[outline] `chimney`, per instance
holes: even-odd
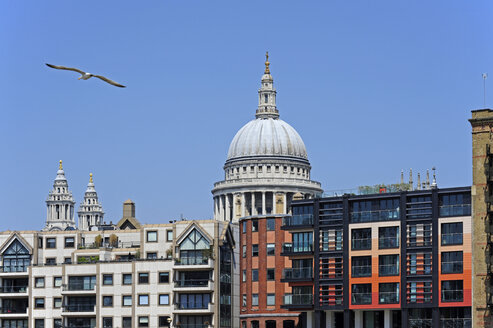
[[[123,203],[123,218],[135,218],[135,203],[131,200],[129,199]]]

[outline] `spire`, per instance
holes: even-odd
[[[104,213],[101,203],[99,202],[97,193],[94,186],[93,178],[93,174],[91,172],[89,175],[89,182],[86,189],[83,200],[80,204],[78,212],[79,224],[79,229],[87,231],[97,229],[103,223]]]
[[[404,173],[402,169],[401,172],[401,178],[400,183],[401,185],[404,184]]]
[[[90,175],[89,183],[93,183],[93,175],[91,172]]]
[[[432,190],[433,189],[437,188],[436,173],[435,175],[436,168],[434,167],[432,167],[433,175],[433,180],[431,186]]]
[[[263,75],[261,79],[261,87],[258,92],[259,95],[258,106],[256,113],[256,118],[267,119],[269,118],[278,119],[279,115],[278,110],[276,104],[276,91],[273,85],[273,79],[270,73],[270,63],[268,60],[269,56],[267,51],[266,53],[265,70]]]
[[[421,183],[420,178],[420,174],[418,171],[417,180],[418,178],[417,185],[417,190],[421,190]]]
[[[409,182],[411,190],[411,192],[414,188],[413,187],[413,179],[412,168],[410,169]]]
[[[429,189],[430,187],[430,182],[429,171],[427,168],[426,175],[426,189]]]
[[[59,160],[59,170],[63,170],[62,161],[63,160]]]

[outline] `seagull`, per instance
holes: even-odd
[[[91,73],[85,72],[76,68],[72,68],[63,66],[59,66],[53,65],[46,63],[47,66],[51,68],[57,69],[74,71],[80,73],[81,75],[78,79],[86,80],[92,77],[96,77],[110,84],[118,87],[125,88],[125,86],[120,84],[105,77],[100,75],[96,75]]]

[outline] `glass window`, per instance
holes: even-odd
[[[132,306],[132,296],[130,295],[123,295],[122,298],[122,306]]]
[[[253,321],[251,321],[251,328],[259,328],[259,321],[255,320]]]
[[[35,319],[35,328],[43,328],[45,327],[44,323],[44,319]]]
[[[132,326],[132,318],[130,317],[123,317],[122,320],[122,328],[131,328]]]
[[[399,248],[399,228],[400,227],[397,226],[393,227],[379,227],[379,249],[398,248]]]
[[[155,252],[148,252],[147,255],[147,259],[157,259],[157,253]]]
[[[144,306],[145,306],[149,305],[149,296],[146,294],[142,295],[139,295],[139,300],[138,304]]]
[[[372,302],[372,297],[371,284],[352,284],[351,304],[355,305],[360,304],[371,304]]]
[[[368,277],[372,275],[372,273],[371,256],[357,256],[351,258],[351,273],[352,277]]]
[[[131,285],[132,283],[132,274],[130,273],[126,274],[123,274],[122,277],[122,283],[125,285]]]
[[[252,294],[252,306],[258,306],[258,294]]]
[[[160,294],[159,297],[159,305],[169,305],[169,295],[167,294]]]
[[[244,294],[242,296],[242,306],[245,306],[243,307],[247,306],[247,296],[248,295]]]
[[[267,294],[267,304],[268,306],[272,306],[275,305],[275,294]]]
[[[292,252],[309,252],[313,251],[313,233],[311,232],[303,232],[299,233],[293,233],[292,236]]]
[[[45,308],[45,299],[43,298],[35,298],[35,308]]]
[[[267,221],[267,231],[275,231],[275,218],[268,218]]]
[[[253,269],[251,270],[252,274],[252,282],[258,281],[258,269]]]
[[[397,254],[393,255],[380,255],[379,258],[379,276],[388,276],[399,275],[399,256],[400,255]]]
[[[395,304],[399,303],[399,283],[380,283],[379,286],[379,303],[382,304]]]
[[[42,237],[38,237],[38,248],[41,248],[42,250],[43,246],[43,239]]]
[[[149,283],[149,273],[141,273],[143,272],[139,273],[139,284],[145,284]]]
[[[45,265],[56,265],[56,258],[46,258],[45,263]]]
[[[355,201],[351,203],[350,208],[351,215],[350,218],[352,223],[361,222],[373,222],[378,221],[399,220],[399,198],[392,199],[367,200],[359,201]]]
[[[252,257],[258,256],[258,244],[253,244],[252,247]]]
[[[103,317],[103,328],[112,328],[113,326],[113,318],[111,317]]]
[[[463,281],[461,280],[452,280],[450,281],[442,281],[441,291],[442,293],[442,302],[462,302],[463,300]]]
[[[169,316],[159,316],[159,327],[169,327],[171,322],[171,320]]]
[[[148,327],[149,325],[149,318],[146,316],[140,316],[139,319],[139,327]]]
[[[462,273],[463,271],[463,252],[461,251],[455,251],[453,252],[442,252],[441,257],[441,273],[444,274]]]
[[[254,232],[258,231],[258,221],[257,219],[253,219],[251,220],[252,224],[252,232]]]
[[[193,265],[206,264],[212,253],[209,242],[197,229],[193,229],[188,235],[180,245],[180,263],[184,265]]]
[[[71,257],[65,257],[64,259],[64,263],[67,264],[71,264],[72,262],[72,261]]]
[[[53,283],[54,287],[61,287],[62,283],[62,277],[54,277]]]
[[[242,233],[246,233],[247,225],[247,221],[243,221],[242,224]]]
[[[54,319],[54,328],[62,328],[62,319]],[[26,326],[27,328],[27,325]]]
[[[241,328],[246,328],[247,326],[247,322],[246,321],[242,321],[241,324]]]
[[[173,231],[171,230],[167,230],[167,241],[173,241]]]
[[[113,275],[111,274],[103,274],[103,285],[113,285]]]
[[[103,306],[105,307],[109,307],[113,306],[113,296],[103,296]]]
[[[270,243],[268,244],[267,245],[267,256],[274,256],[275,254],[275,245],[274,243]]]
[[[244,246],[243,244],[242,249],[242,257],[245,258],[246,256],[247,249],[245,244]]]
[[[363,229],[352,229],[351,232],[351,244],[352,250],[367,250],[371,249],[371,228],[367,228]]]
[[[44,288],[45,286],[45,278],[43,277],[36,277],[35,280],[35,287],[38,288]]]
[[[159,275],[159,283],[169,283],[169,272],[160,272]]]
[[[267,280],[270,281],[274,281],[275,279],[275,268],[269,268],[271,269],[267,269]]]
[[[62,298],[54,298],[54,308],[61,308],[62,304]]]
[[[56,238],[46,238],[46,248],[56,248]]]
[[[454,223],[442,223],[441,228],[441,242],[442,246],[449,245],[463,245],[463,222],[456,222]]]
[[[449,194],[440,196],[440,217],[465,216],[471,216],[471,193],[459,193],[457,194]]]
[[[65,248],[73,248],[75,246],[74,237],[65,237]]]
[[[147,231],[147,242],[157,242],[157,231]]]
[[[242,282],[246,282],[246,270],[243,270],[242,273]]]

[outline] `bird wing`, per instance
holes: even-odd
[[[108,83],[118,87],[122,87],[123,88],[127,86],[125,86],[120,84],[105,77],[100,75],[93,75],[93,76],[98,78]]]
[[[83,75],[85,74],[85,72],[80,70],[76,68],[72,68],[63,66],[58,66],[46,63],[47,66],[55,69],[68,70],[77,72]]]

